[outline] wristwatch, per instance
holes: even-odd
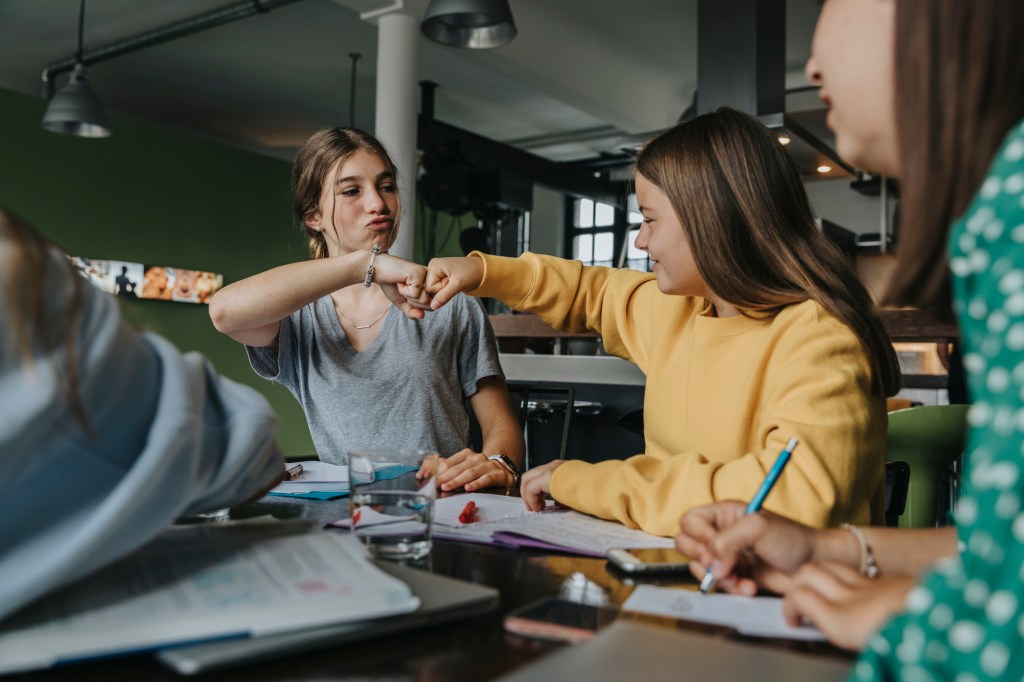
[[[510,485],[505,494],[509,494],[518,487],[520,472],[518,467],[512,459],[502,452],[498,454],[489,456],[486,459],[496,462],[503,468],[513,475],[513,482],[511,486]]]

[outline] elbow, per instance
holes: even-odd
[[[212,298],[209,305],[209,314],[212,322],[216,330],[227,335],[231,332],[229,309],[223,296],[221,296],[221,292],[217,292]]]

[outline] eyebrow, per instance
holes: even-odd
[[[376,182],[386,179],[394,179],[394,174],[392,171],[386,170],[377,175],[375,179]],[[355,182],[361,180],[361,176],[354,175],[340,178],[335,183],[339,185],[346,182]]]

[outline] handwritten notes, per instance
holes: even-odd
[[[782,611],[782,600],[774,597],[751,597],[723,594],[713,594],[703,595],[694,590],[640,585],[623,605],[623,610],[641,612],[733,628],[741,634],[751,636],[815,641],[825,639],[820,630],[811,626],[792,627],[785,621]]]

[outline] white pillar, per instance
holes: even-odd
[[[376,17],[378,34],[375,135],[386,147],[398,169],[402,211],[399,233],[390,251],[393,255],[408,259],[413,257],[417,144],[418,86],[418,67],[417,60],[420,16],[413,14],[410,8],[399,2],[395,10]]]

